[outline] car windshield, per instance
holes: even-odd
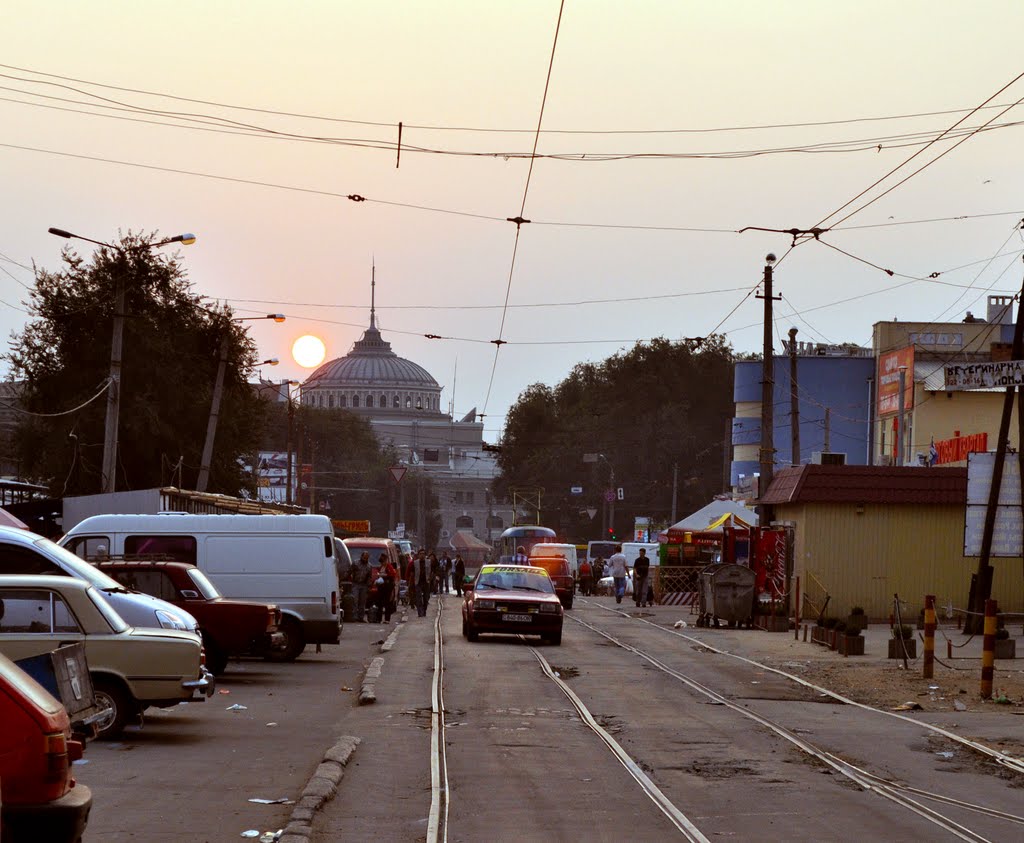
[[[522,568],[510,568],[487,568],[483,569],[477,579],[476,586],[478,590],[518,590],[535,591],[545,593],[554,593],[554,588],[548,576],[544,572]]]
[[[46,555],[55,559],[61,567],[68,571],[76,578],[84,580],[100,590],[106,591],[125,592],[125,588],[114,579],[69,551],[47,539],[39,539],[34,543],[37,548]]]
[[[201,595],[207,599],[215,599],[222,596],[218,590],[202,571],[195,568],[189,568],[188,573],[190,578],[195,584]]]

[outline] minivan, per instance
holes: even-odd
[[[225,597],[277,604],[283,614],[279,631],[285,635],[284,649],[268,652],[268,658],[296,659],[308,644],[336,644],[340,641],[342,618],[335,539],[330,519],[321,515],[198,515],[182,513],[163,513],[155,515],[94,515],[76,524],[59,543],[87,561],[95,555],[96,545],[104,544],[113,558],[156,557],[193,563],[211,579]]]

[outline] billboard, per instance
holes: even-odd
[[[996,362],[986,362],[970,364],[953,364],[945,366],[945,386],[947,390],[991,389],[1003,387],[1024,385],[1024,361],[1007,360]]]
[[[907,371],[904,410],[912,410],[914,403],[914,384],[913,380],[914,364],[914,347],[911,346],[879,355],[877,385],[877,416],[883,416],[899,413],[899,369],[905,366]]]
[[[259,451],[256,469],[256,484],[260,500],[265,502],[284,503],[288,500],[287,489],[287,478],[288,454],[284,452]],[[296,469],[295,455],[292,454],[292,487],[293,494],[291,499],[296,500],[295,495],[298,475]]]

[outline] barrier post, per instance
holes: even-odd
[[[934,652],[936,621],[935,604],[935,595],[926,595],[924,611],[924,639],[923,662],[923,678],[928,679],[933,678],[934,670]]]
[[[984,617],[981,686],[981,699],[991,699],[992,695],[994,671],[994,646],[997,623],[997,601],[989,599],[985,601],[985,613]]]

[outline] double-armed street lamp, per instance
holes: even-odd
[[[115,492],[118,439],[121,371],[125,306],[125,272],[120,270],[115,273],[115,294],[109,382],[107,388],[107,401],[102,468],[102,492],[109,493]],[[82,240],[113,250],[123,258],[127,257],[127,251],[124,247],[78,235],[62,229],[51,227],[48,232],[61,238]],[[139,244],[137,248],[150,249],[173,243],[192,245],[196,240],[195,234],[185,233],[153,243]]]
[[[196,488],[200,492],[205,492],[208,485],[216,432],[230,345],[231,331],[226,324],[220,345],[219,362],[211,404],[211,408]],[[234,317],[228,321],[236,322],[269,319],[277,323],[283,323],[286,317],[281,313],[252,317]],[[263,362],[276,366],[277,359],[273,358]]]

